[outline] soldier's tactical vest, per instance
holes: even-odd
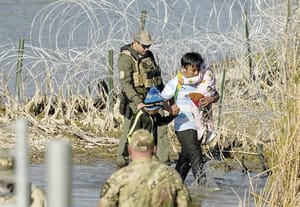
[[[151,51],[150,52],[149,50],[145,56],[141,56],[136,53],[130,46],[131,45],[127,45],[121,48],[121,55],[124,54],[131,56],[134,63],[133,74],[133,82],[134,86],[139,93],[145,94],[148,90],[148,88],[155,86],[161,86],[162,84],[161,71],[159,67],[156,63],[154,59],[153,55]]]

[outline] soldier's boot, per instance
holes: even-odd
[[[127,138],[121,138],[119,142],[118,148],[118,152],[116,161],[118,166],[120,167],[124,167],[124,166],[128,165],[129,161],[128,145]]]
[[[169,157],[169,141],[167,133],[167,126],[160,126],[159,128],[158,126],[158,131],[157,146],[157,150],[156,155],[158,159],[161,163],[168,164],[170,162]]]

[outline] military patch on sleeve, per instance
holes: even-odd
[[[120,71],[119,75],[120,79],[124,79],[125,75],[124,71]]]
[[[105,183],[102,189],[100,197],[104,197],[108,191],[110,187],[109,183]]]

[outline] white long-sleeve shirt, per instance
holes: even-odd
[[[197,86],[197,84],[191,84],[187,85],[182,85],[178,93],[177,100],[176,98],[175,102],[178,106],[180,109],[179,113],[175,119],[174,120],[174,125],[175,131],[181,131],[189,129],[193,129],[196,130],[196,125],[193,113],[192,112],[192,101],[188,96],[188,94],[195,91]],[[168,82],[167,83],[161,93],[161,95],[164,99],[168,100],[174,97],[176,90],[176,89],[178,82],[178,77],[176,76]]]

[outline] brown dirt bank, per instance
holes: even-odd
[[[28,123],[28,141],[29,159],[31,163],[38,163],[45,162],[47,147],[48,143],[54,140],[69,140],[72,147],[72,162],[75,163],[86,163],[84,164],[93,163],[96,159],[103,158],[110,159],[114,163],[116,157],[118,142],[119,138],[114,138],[120,136],[121,132],[111,133],[102,137],[98,137],[88,138],[81,133],[83,132],[77,132],[72,134],[68,133],[48,133]],[[232,149],[214,153],[213,157],[222,160],[215,167],[224,169],[226,171],[234,169],[244,171],[254,171],[258,172],[263,171],[265,166],[263,166],[261,158],[257,153],[255,149],[247,148],[249,149],[241,148]],[[0,120],[0,134],[1,132],[0,144],[1,148],[14,148],[16,138],[14,124]],[[180,146],[172,138],[172,146],[170,143],[170,157],[172,161],[176,160],[178,156],[177,154],[180,150]],[[211,154],[205,149],[206,154],[211,157]],[[173,150],[175,146],[176,150]]]
[[[65,140],[69,141],[72,147],[72,159],[73,163],[87,162],[91,162],[98,158],[114,158],[117,150],[118,138],[111,138],[107,136],[90,139],[86,136],[82,135],[78,132],[71,134],[68,131],[59,133],[56,131],[55,133],[51,132],[47,132],[29,123],[28,124],[28,128],[27,137],[29,160],[32,163],[37,163],[44,162],[46,157],[47,146],[49,142],[54,141],[61,140]],[[6,149],[15,148],[16,142],[15,123],[10,123],[3,119],[0,119],[0,131],[1,135],[0,140],[0,149]]]

